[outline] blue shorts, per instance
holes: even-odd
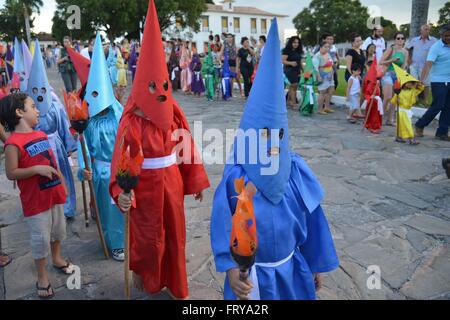
[[[393,86],[396,81],[397,81],[397,77],[395,71],[387,71],[381,80],[382,87],[383,86]]]

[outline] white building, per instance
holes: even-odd
[[[281,42],[284,38],[284,19],[289,16],[264,11],[254,7],[234,6],[234,0],[224,0],[218,5],[207,4],[207,11],[202,14],[201,19],[201,25],[200,32],[194,34],[191,29],[184,32],[180,30],[165,33],[171,37],[179,37],[191,40],[196,46],[199,52],[203,52],[205,46],[208,42],[208,36],[225,33],[230,33],[236,36],[236,46],[240,46],[241,37],[255,38],[257,41],[260,35],[267,35],[270,28],[271,20],[277,16]],[[282,42],[282,47],[285,45]]]

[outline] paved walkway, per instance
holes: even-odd
[[[387,128],[380,136],[374,136],[345,121],[345,110],[339,108],[335,114],[327,116],[301,117],[297,112],[289,111],[291,148],[303,156],[316,173],[326,191],[326,197],[323,205],[332,229],[341,264],[338,270],[326,275],[323,289],[319,295],[320,299],[450,299],[450,294],[450,180],[446,179],[440,163],[442,157],[450,157],[450,144],[432,139],[434,128],[428,128],[420,146],[401,145],[393,141],[394,128]],[[123,299],[123,268],[121,263],[104,260],[94,224],[86,229],[80,215],[68,228],[69,239],[63,245],[64,254],[81,267],[82,290],[67,290],[64,277],[50,269],[52,284],[56,289],[57,299]],[[28,232],[22,220],[18,192],[12,188],[12,183],[5,179],[3,163],[0,167],[0,244],[2,250],[11,254],[15,261],[0,273],[0,299],[36,299],[34,267],[29,251]],[[212,186],[206,193],[206,200],[198,206],[191,197],[186,197],[187,241],[187,264],[191,297],[195,299],[222,299],[223,275],[215,273],[209,241],[209,223],[213,193],[221,178],[223,165],[208,165],[207,169]],[[237,98],[230,102],[208,102],[202,99],[177,94],[176,98],[184,109],[190,123],[202,121],[203,129],[218,128],[225,134],[225,129],[234,129],[238,126],[244,103],[243,99]],[[381,288],[371,290],[367,288],[368,266],[379,266],[381,273]],[[134,299],[169,299],[165,293],[152,297],[132,291]],[[61,81],[53,70],[50,74],[51,83],[60,93]],[[78,210],[82,213],[82,203],[79,197]]]

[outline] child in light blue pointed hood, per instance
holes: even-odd
[[[24,61],[22,48],[17,38],[15,38],[14,45],[14,66],[13,73],[19,78],[20,84],[20,91],[22,92],[26,92],[27,88],[27,84],[26,79]]]
[[[117,58],[115,50],[115,46],[114,48],[110,43],[108,54],[107,62],[110,76],[113,86],[116,86],[118,81],[118,77],[117,62]]]
[[[86,143],[88,151],[88,158],[92,160],[92,174],[81,168],[85,167],[80,144],[78,144],[78,158],[80,169],[78,176],[80,180],[92,178],[95,186],[97,202],[102,223],[102,227],[107,247],[111,250],[113,259],[120,261],[124,261],[124,222],[123,215],[118,208],[111,200],[109,193],[109,184],[111,173],[110,164],[115,144],[119,122],[123,111],[123,107],[115,98],[101,39],[100,34],[97,34],[92,57],[89,75],[84,98],[87,102],[89,106],[89,113],[90,117],[88,126],[84,133]]]
[[[240,125],[222,180],[217,189],[214,197],[211,222],[211,243],[217,271],[227,273],[224,289],[224,299],[257,299],[270,300],[315,299],[317,286],[320,282],[320,273],[332,271],[338,267],[339,263],[328,224],[320,204],[325,194],[316,177],[301,157],[290,150],[289,143],[289,133],[277,20],[273,19],[267,42]],[[255,265],[251,268],[249,281],[242,281],[239,277],[239,269],[230,252],[231,220],[237,204],[235,180],[243,177],[246,184],[251,181],[256,187],[257,191],[253,198],[258,242]]]
[[[23,59],[24,63],[25,80],[25,84],[27,84],[31,69],[32,61],[33,58],[31,53],[25,41],[22,39],[21,43]]]
[[[67,116],[62,105],[60,104],[59,99],[55,99],[52,95],[52,89],[49,84],[42,56],[41,51],[37,49],[33,58],[29,79],[27,92],[30,97],[32,97],[36,105],[40,112],[39,117],[39,122],[36,129],[45,132],[48,136],[52,148],[57,158],[59,167],[65,179],[69,193],[64,208],[66,217],[73,218],[76,213],[76,200],[74,180],[68,157],[76,150],[76,143],[69,130],[70,124]],[[38,40],[36,39],[35,48],[40,48]]]

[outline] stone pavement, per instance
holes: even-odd
[[[375,136],[361,131],[360,127],[345,122],[345,109],[339,108],[335,114],[326,116],[302,117],[297,112],[289,111],[291,149],[301,154],[316,173],[326,192],[326,197],[323,206],[329,220],[340,259],[340,268],[325,276],[324,287],[319,294],[319,299],[450,299],[450,184],[441,167],[441,158],[450,156],[450,144],[432,139],[434,128],[428,128],[420,146],[401,145],[393,141],[395,128],[386,128],[381,135]],[[102,254],[95,225],[85,228],[79,189],[78,209],[80,216],[72,223],[68,224],[68,238],[63,247],[63,253],[81,268],[82,290],[68,290],[64,278],[49,267],[52,284],[56,290],[56,299],[123,299],[123,265],[112,260],[106,261]],[[34,268],[29,249],[27,229],[22,220],[18,192],[5,177],[3,163],[0,167],[0,248],[13,256],[15,261],[4,270],[0,270],[0,299],[36,299]],[[206,192],[204,203],[198,204],[190,197],[186,197],[187,245],[187,264],[191,299],[221,299],[224,276],[215,272],[209,241],[209,226],[212,198],[223,171],[223,165],[206,165],[212,187]],[[244,103],[240,97],[228,102],[206,102],[204,98],[187,97],[176,93],[176,98],[184,110],[190,123],[202,121],[203,129],[218,128],[225,134],[225,129],[234,129],[238,126]],[[381,273],[381,288],[370,290],[367,285],[369,266],[379,266]],[[133,299],[169,299],[165,293],[152,297],[133,291]],[[57,92],[61,92],[61,82],[56,72],[50,71],[50,79]],[[212,156],[205,152],[205,160]],[[210,144],[206,138],[203,146]]]

